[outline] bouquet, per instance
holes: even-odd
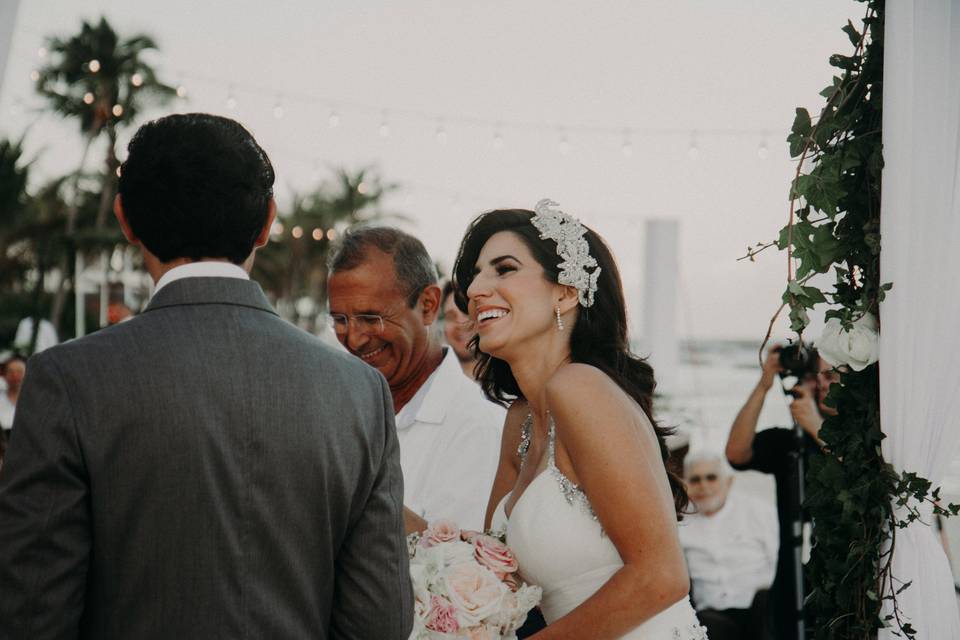
[[[465,638],[472,640],[510,640],[516,637],[516,631],[524,622],[528,612],[538,604],[542,593],[540,587],[523,584],[517,576],[518,563],[501,535],[462,531],[451,520],[431,522],[423,534],[408,535],[411,579],[414,591],[415,621],[410,640],[449,640]]]

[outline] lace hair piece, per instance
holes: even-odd
[[[589,246],[584,236],[587,230],[577,219],[560,210],[557,203],[549,199],[542,199],[537,204],[531,222],[540,233],[540,239],[552,239],[557,245],[557,252],[561,260],[558,266],[559,272],[558,283],[577,288],[580,305],[586,308],[593,305],[598,279],[602,269],[598,267],[596,259],[589,254]]]

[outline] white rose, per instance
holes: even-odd
[[[872,314],[866,313],[854,322],[850,331],[845,331],[839,319],[833,318],[827,321],[820,339],[816,343],[817,349],[821,357],[833,367],[846,365],[855,371],[860,371],[878,360],[879,342],[879,335],[877,329],[877,320]]]

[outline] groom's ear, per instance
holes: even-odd
[[[124,210],[120,194],[117,194],[114,199],[113,206],[113,211],[118,221],[124,236],[130,244],[136,246],[142,244],[131,229]]]
[[[276,203],[274,199],[270,198],[268,205],[268,214],[265,224],[258,235],[255,241],[255,248],[262,247],[268,243],[273,224],[276,218],[277,212]]]

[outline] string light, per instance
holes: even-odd
[[[94,102],[95,98],[94,94],[90,92],[88,92],[84,94],[83,98],[83,102],[88,105],[92,104]]]
[[[112,113],[115,117],[119,117],[123,114],[124,110],[121,104],[115,104],[112,108]]]
[[[134,87],[138,87],[142,86],[144,81],[142,76],[138,73],[134,73],[131,77],[131,83]]]
[[[274,235],[282,235],[284,231],[284,226],[280,221],[275,221],[271,228],[271,233]]]
[[[291,233],[292,237],[296,239],[300,239],[303,234],[303,230],[301,226],[298,225],[293,227]]]
[[[88,68],[91,73],[96,73],[101,69],[101,65],[98,59],[93,59],[88,62]]]
[[[327,231],[326,235],[328,240],[334,240],[336,236],[336,231],[332,228],[331,228]]]
[[[176,88],[176,95],[181,99],[186,97],[187,95],[187,90],[185,86],[181,84]]]
[[[40,58],[44,58],[48,55],[48,51],[46,47],[41,46],[37,51],[37,56]]]
[[[366,183],[361,181],[357,186],[357,192],[362,195],[363,195],[367,194],[368,190]]]
[[[493,149],[502,149],[504,145],[504,140],[501,131],[501,125],[498,123],[494,130],[492,142]]]
[[[322,228],[314,228],[312,232],[312,237],[315,241],[319,241],[323,239],[324,235]]]
[[[622,155],[626,158],[630,158],[633,154],[633,150],[630,132],[625,130],[624,135],[624,140],[621,147],[621,151]]]
[[[692,160],[696,160],[700,157],[700,152],[699,148],[697,144],[696,134],[694,133],[691,137],[687,153],[689,158]]]
[[[118,166],[115,171],[116,176],[119,178],[122,176],[122,170],[120,166]]]
[[[757,151],[758,158],[761,160],[765,160],[768,156],[769,152],[766,140],[762,140],[760,144]]]
[[[36,82],[40,79],[40,74],[38,70],[32,70],[30,73],[30,77],[31,81]]]
[[[328,124],[330,129],[335,128],[339,126],[340,122],[340,117],[336,110],[332,110],[328,118]]]

